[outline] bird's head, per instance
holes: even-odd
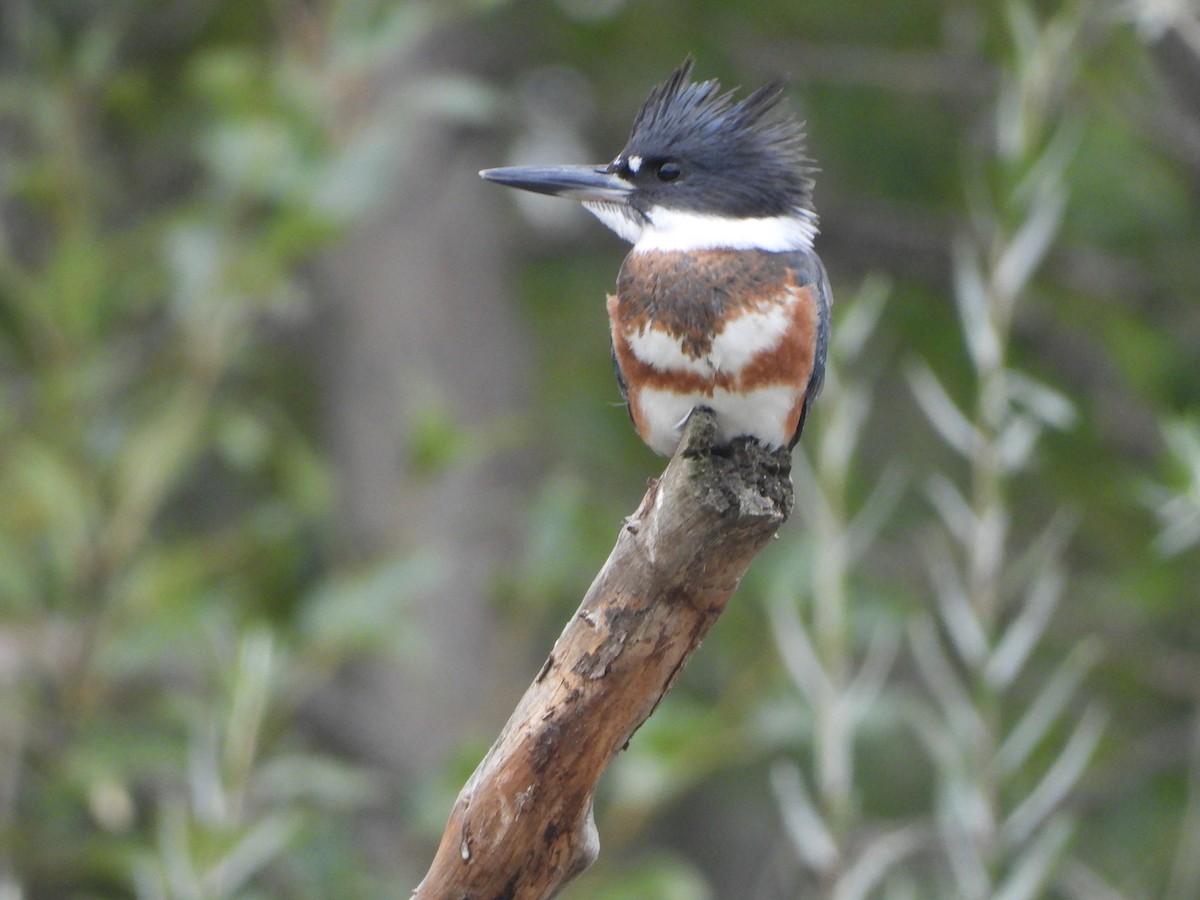
[[[523,166],[483,170],[484,179],[526,190],[577,199],[605,224],[640,250],[725,247],[788,250],[810,246],[818,223],[812,204],[812,166],[806,157],[803,125],[790,116],[772,115],[782,98],[785,82],[774,80],[738,101],[715,80],[691,82],[693,60],[689,57],[661,84],[653,89],[634,121],[628,142],[608,165],[535,167]]]

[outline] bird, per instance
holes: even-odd
[[[748,438],[769,449],[794,448],[823,382],[829,341],[832,294],[825,269],[813,246],[819,222],[813,203],[814,165],[807,156],[805,124],[780,109],[787,81],[777,77],[739,100],[737,90],[723,91],[718,80],[692,81],[694,58],[689,55],[645,99],[622,150],[608,164],[494,167],[479,172],[485,180],[518,189],[576,200],[619,236],[632,243],[607,302],[613,361],[618,387],[638,435],[656,454],[672,456],[693,409],[704,407],[715,413],[717,448]]]

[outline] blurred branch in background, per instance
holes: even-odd
[[[925,541],[925,554],[936,601],[935,614],[917,614],[909,628],[912,651],[930,701],[916,710],[913,723],[936,769],[938,788],[934,817],[949,878],[939,893],[969,900],[1039,896],[1073,883],[1063,877],[1074,823],[1065,809],[1096,748],[1107,718],[1095,702],[1087,704],[1069,727],[1062,722],[1077,707],[1076,692],[1098,655],[1091,640],[1080,643],[1027,698],[1017,691],[1066,587],[1064,548],[1073,528],[1061,514],[1030,539],[1023,535],[1029,524],[1015,521],[1010,496],[1018,476],[1031,465],[1040,434],[1072,425],[1075,411],[1065,396],[1016,369],[1008,359],[1014,320],[1059,229],[1068,198],[1065,175],[1079,140],[1079,124],[1064,111],[1080,62],[1077,39],[1084,21],[1083,9],[1069,6],[1041,22],[1025,4],[1008,5],[1011,55],[1001,77],[990,141],[973,151],[968,172],[971,230],[956,246],[955,296],[976,387],[965,412],[930,369],[919,365],[911,371],[912,390],[936,432],[967,466],[965,487],[940,472],[929,479],[928,493],[941,527]]]
[[[316,866],[296,851],[312,842],[332,840],[309,812],[314,806],[336,815],[351,813],[368,805],[381,787],[377,779],[339,764],[318,753],[267,751],[263,746],[282,695],[295,688],[296,666],[264,627],[246,629],[235,649],[223,645],[226,635],[212,634],[220,671],[211,671],[216,708],[205,711],[208,720],[194,723],[187,742],[187,783],[164,785],[156,801],[154,845],[133,853],[132,874],[138,898],[199,897],[243,897],[257,878],[278,884],[285,893],[313,885]],[[103,781],[89,795],[94,814],[103,821],[115,797],[105,797]],[[366,888],[366,878],[353,879],[341,871],[327,889]],[[229,649],[237,651],[235,659],[222,658]]]
[[[1189,749],[1187,778],[1188,790],[1174,858],[1163,895],[1168,900],[1182,900],[1200,895],[1200,717],[1193,722]]]
[[[1156,514],[1161,529],[1156,541],[1157,550],[1165,556],[1173,556],[1200,544],[1200,425],[1187,421],[1167,422],[1163,428],[1163,435],[1169,456],[1169,462],[1182,476],[1178,487],[1158,484],[1145,486],[1144,500]]]
[[[1157,515],[1161,530],[1155,543],[1156,550],[1164,557],[1175,556],[1200,545],[1200,427],[1189,421],[1175,421],[1164,424],[1164,438],[1168,451],[1169,463],[1181,477],[1177,485],[1150,485],[1144,488],[1144,499]],[[1164,894],[1170,900],[1180,900],[1200,894],[1200,717],[1192,723],[1187,770],[1187,798],[1180,823],[1177,846]]]
[[[796,563],[780,572],[770,600],[772,631],[784,665],[800,694],[811,724],[812,773],[790,762],[777,761],[772,770],[772,786],[796,855],[812,877],[796,885],[800,894],[847,900],[869,896],[925,839],[918,824],[890,825],[867,819],[855,776],[855,758],[866,731],[874,741],[901,727],[900,720],[884,711],[891,703],[881,699],[899,649],[902,630],[899,622],[883,619],[864,640],[862,619],[855,616],[854,573],[860,570],[902,494],[905,480],[896,467],[888,468],[858,507],[851,506],[851,474],[871,406],[871,388],[863,378],[865,349],[879,321],[889,289],[880,279],[871,279],[852,300],[838,300],[838,325],[831,344],[828,374],[821,402],[823,414],[816,442],[797,454],[795,465],[799,502],[807,527],[794,558]],[[810,612],[802,616],[797,608],[796,585]]]

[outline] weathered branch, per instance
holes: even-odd
[[[464,786],[454,806],[431,868],[413,895],[422,900],[531,900],[551,897],[595,860],[600,846],[592,815],[593,794],[600,775],[656,706],[725,606],[751,561],[785,521],[791,509],[790,457],[787,451],[768,452],[747,440],[713,451],[714,421],[706,410],[692,415],[680,449],[620,532],[616,546],[491,750]]]

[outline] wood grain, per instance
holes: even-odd
[[[595,860],[600,848],[591,805],[599,776],[655,708],[725,606],[753,558],[783,524],[791,510],[790,455],[785,451],[766,451],[748,440],[713,449],[715,426],[712,414],[700,409],[690,419],[680,447],[661,478],[651,484],[637,511],[625,521],[612,553],[496,741],[459,794],[430,869],[413,895],[424,900],[529,900],[552,897]]]

